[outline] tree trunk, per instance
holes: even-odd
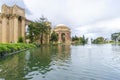
[[[40,44],[43,44],[43,32],[40,37]]]

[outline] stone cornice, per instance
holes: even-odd
[[[0,16],[2,18],[6,17],[7,18],[19,18],[20,16],[16,14],[8,14],[2,13]],[[21,16],[22,19],[25,20],[30,21],[26,19],[27,18]]]
[[[15,4],[13,7],[13,8],[16,7],[22,10],[24,10],[26,9],[22,8]]]
[[[18,18],[20,16],[16,14],[12,14],[13,19],[14,18]]]
[[[6,17],[6,19],[8,15],[3,13],[1,14],[1,18],[2,18]]]
[[[12,8],[16,7],[22,10],[26,10],[23,8],[22,8],[15,4],[16,5],[10,6],[9,6],[5,4],[1,5],[4,6],[8,8]]]

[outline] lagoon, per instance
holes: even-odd
[[[98,45],[74,45],[68,46],[70,45],[64,45],[42,46],[39,48],[37,48],[25,51],[11,56],[5,57],[0,59],[0,80],[120,80],[120,45],[110,44],[102,44]]]

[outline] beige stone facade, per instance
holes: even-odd
[[[25,38],[25,27],[26,21],[25,14],[25,10],[21,8],[16,5],[15,5],[11,7],[8,6],[4,4],[2,7],[0,15],[0,43],[8,43],[12,42],[16,43],[17,42],[19,37],[21,37]]]
[[[64,24],[61,24],[57,25],[54,29],[55,33],[56,32],[58,36],[58,43],[63,43],[70,44],[71,42],[71,33],[70,28],[69,28],[65,25]]]

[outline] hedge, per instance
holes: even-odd
[[[32,44],[18,43],[11,43],[7,44],[0,44],[0,55],[3,56],[5,54],[13,53],[14,52],[26,49],[35,48],[36,46]]]

